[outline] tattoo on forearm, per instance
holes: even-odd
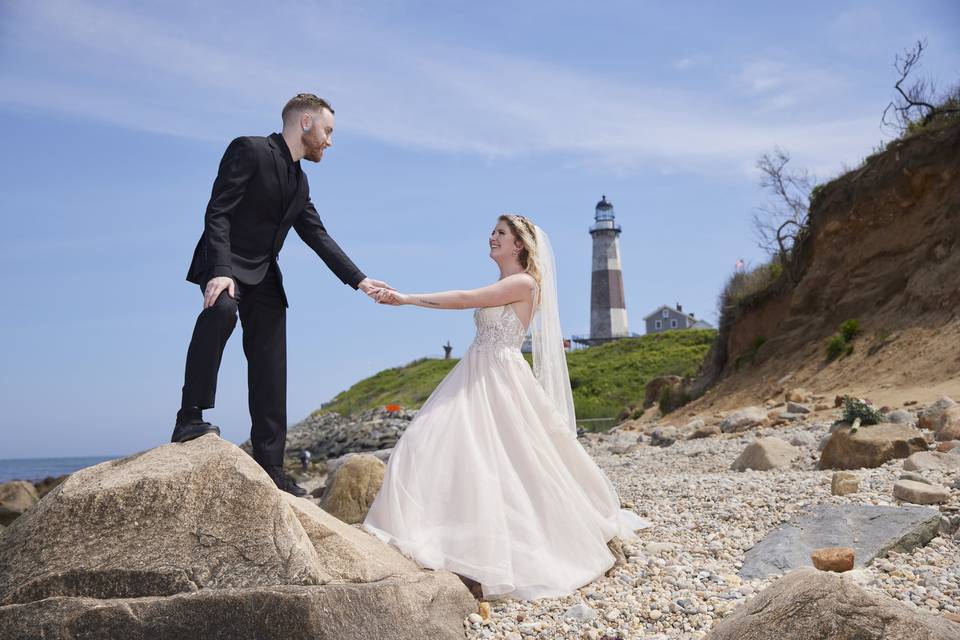
[[[430,301],[423,298],[419,299],[421,303],[433,306],[438,306],[440,305],[436,302]]]

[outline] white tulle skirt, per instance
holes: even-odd
[[[616,489],[567,427],[563,426],[527,363],[518,352],[470,349],[432,394],[396,444],[388,460],[383,484],[361,526],[425,568],[448,570],[480,582],[484,596],[528,599],[565,596],[603,575],[616,562],[606,543],[613,537],[636,539],[635,531],[651,524],[634,513],[621,508]]]

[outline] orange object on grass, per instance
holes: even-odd
[[[385,406],[386,411],[391,412],[396,412],[401,410],[401,406],[398,404],[389,404]]]

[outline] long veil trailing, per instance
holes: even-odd
[[[535,376],[541,385],[562,419],[562,424],[576,434],[576,418],[559,317],[556,276],[556,262],[550,241],[545,231],[539,225],[534,225],[535,237],[541,280],[538,309],[532,322],[531,337]]]

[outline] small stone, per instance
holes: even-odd
[[[467,618],[471,624],[480,624],[483,619],[478,613],[470,613]]]
[[[831,481],[831,494],[837,496],[842,496],[857,492],[859,488],[860,480],[858,475],[852,472],[846,471],[838,471],[833,474]]]
[[[854,549],[847,547],[828,547],[814,550],[810,557],[815,568],[822,571],[830,571],[841,573],[853,569],[855,560]]]
[[[905,471],[900,474],[899,479],[905,480],[909,480],[926,484],[932,484],[930,480],[927,479],[920,474],[916,472],[912,471]]]
[[[793,414],[806,414],[810,412],[810,409],[806,406],[797,402],[789,401],[786,405],[786,412]]]
[[[650,611],[649,615],[650,619],[655,620],[659,620],[662,616],[662,612],[657,609],[653,609],[655,610]]]
[[[490,602],[481,602],[479,605],[479,613],[483,621],[489,620],[490,616]]]
[[[572,618],[579,622],[588,622],[592,620],[596,617],[596,611],[584,603],[579,603],[567,609],[563,615],[564,618]]]
[[[605,612],[604,617],[607,621],[614,621],[620,618],[620,611],[616,607]]]

